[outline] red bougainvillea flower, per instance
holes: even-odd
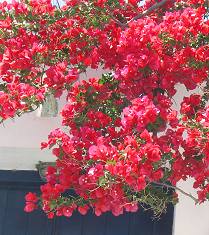
[[[61,112],[63,130],[58,128],[50,133],[47,142],[42,143],[41,148],[50,148],[57,162],[46,170],[46,183],[41,186],[39,196],[33,193],[27,193],[25,211],[30,212],[40,206],[50,219],[56,216],[71,217],[76,209],[84,216],[90,209],[98,216],[110,210],[116,217],[125,211],[134,212],[142,205],[146,205],[157,214],[162,213],[168,204],[177,202],[177,195],[171,192],[179,181],[193,178],[198,198],[191,197],[197,204],[209,199],[209,133],[208,80],[208,62],[209,54],[208,41],[209,23],[204,0],[174,1],[160,1],[148,0],[141,4],[137,1],[75,0],[68,0],[61,6],[54,6],[50,0],[32,0],[26,1],[0,2],[0,121],[34,111],[44,102],[48,95],[53,95],[58,99],[63,93],[67,94],[66,103]],[[179,112],[173,108],[174,97],[180,83],[192,94],[188,97],[184,97]],[[79,75],[90,68],[95,70],[99,68],[108,71],[97,78],[89,78],[82,82]],[[203,87],[201,94],[195,94],[193,89]]]

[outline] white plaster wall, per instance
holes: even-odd
[[[51,118],[37,117],[36,113],[31,113],[14,120],[8,120],[4,125],[0,125],[0,169],[21,170],[26,170],[35,169],[35,165],[39,160],[44,161],[53,161],[54,159],[50,152],[45,150],[40,151],[40,142],[46,140],[50,131],[60,126],[60,119],[57,117]],[[175,212],[174,225],[173,229],[174,229],[173,235],[209,235],[209,202],[200,206],[195,206],[193,201],[183,195],[180,195],[180,202],[176,207]],[[179,107],[179,103],[182,98],[187,92],[183,87],[179,87],[179,91],[175,97],[175,105],[178,110]],[[188,181],[179,184],[178,186],[188,192],[192,193],[192,181]],[[82,80],[89,76],[92,77],[98,76],[102,71],[89,71],[87,75],[83,75]],[[61,108],[64,102],[63,100],[59,103]]]
[[[174,231],[174,235],[209,235],[209,202],[199,205],[195,205],[194,201],[185,196],[179,193],[180,197],[180,203],[176,206],[175,210],[174,225],[173,227]],[[187,182],[182,182],[177,185],[185,191],[187,192],[191,192],[194,196],[195,194],[193,189],[192,191],[192,180],[188,180]]]

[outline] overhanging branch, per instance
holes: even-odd
[[[127,24],[131,22],[141,18],[149,14],[153,11],[161,7],[167,3],[167,2],[171,0],[162,0],[162,1],[153,5],[148,9],[132,18],[131,20],[127,22]]]
[[[161,186],[168,188],[170,188],[176,190],[180,192],[186,196],[191,198],[191,199],[195,201],[196,204],[198,204],[198,202],[199,202],[197,198],[196,198],[192,195],[191,194],[186,192],[180,188],[176,186],[171,185],[164,183],[156,182],[152,182],[153,184]]]
[[[130,22],[134,21],[143,17],[150,14],[152,12],[156,10],[164,5],[171,0],[162,0],[162,1],[157,3],[153,5],[149,8],[143,12],[141,13],[140,13],[134,17],[126,23],[125,24],[116,19],[110,12],[109,14],[114,21],[122,28],[126,28]]]

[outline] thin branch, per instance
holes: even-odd
[[[153,5],[148,9],[141,13],[140,13],[134,17],[126,23],[123,23],[121,22],[117,19],[110,13],[108,13],[113,20],[122,28],[123,28],[123,29],[127,27],[130,22],[134,21],[143,17],[149,14],[153,11],[156,10],[164,5],[169,1],[171,0],[162,0],[162,1]]]
[[[195,201],[196,204],[198,204],[198,202],[199,202],[197,198],[196,198],[192,195],[191,194],[186,192],[180,188],[175,186],[164,183],[156,182],[151,182],[156,185],[162,186],[176,190],[180,192],[186,196],[190,197],[191,199]]]
[[[209,10],[209,0],[206,0],[206,7],[207,11],[206,11],[208,14]],[[208,19],[208,15],[206,13],[207,18],[205,19]]]
[[[59,0],[56,0],[57,4],[59,9],[61,10],[61,6],[60,5]]]
[[[111,18],[122,28],[124,29],[127,25],[123,23],[114,17],[112,13],[108,12],[110,13],[108,13]]]
[[[141,18],[144,16],[148,15],[149,14],[153,11],[161,7],[169,1],[170,0],[162,0],[162,1],[153,5],[148,9],[132,18],[131,20],[126,23],[129,24],[131,22]]]

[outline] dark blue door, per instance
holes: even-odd
[[[101,216],[97,217],[91,213],[85,216],[79,214],[75,214],[70,218],[58,218],[51,220],[47,219],[45,215],[40,210],[29,214],[23,211],[24,205],[24,196],[29,191],[37,192],[41,183],[41,180],[37,173],[32,171],[0,171],[0,235],[172,235],[173,211],[173,207],[168,208],[168,212],[158,221],[154,221],[151,219],[152,215],[150,212],[139,211],[138,213],[127,213],[119,217],[115,217],[108,213]]]

